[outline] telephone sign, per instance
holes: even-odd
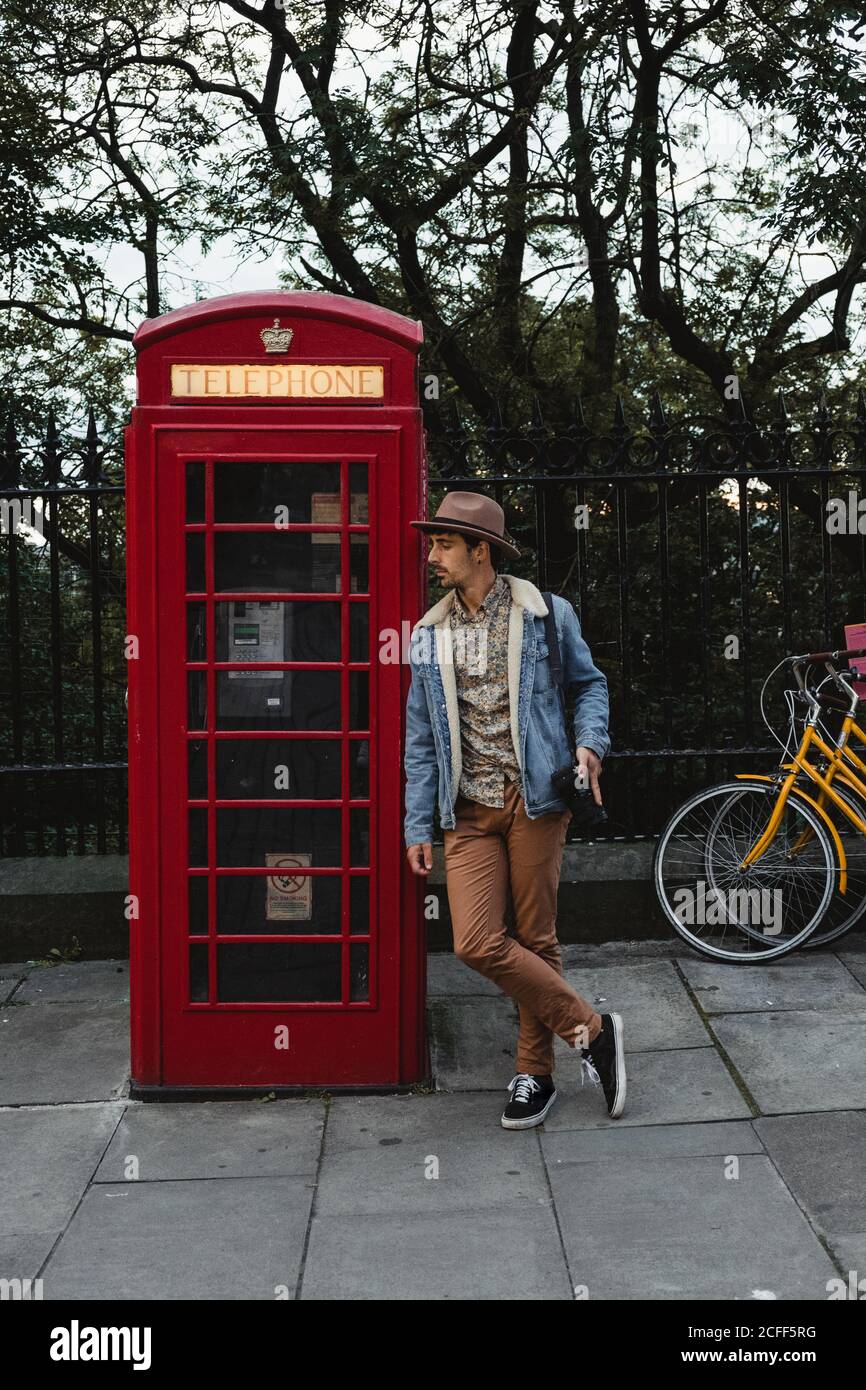
[[[418,378],[421,325],[393,312],[336,294],[270,292],[219,297],[144,322],[136,334],[138,396],[126,437],[129,652],[130,891],[138,905],[131,929],[132,1094],[144,1098],[217,1089],[397,1088],[429,1077],[424,1021],[425,940],[419,888],[405,861],[402,840],[402,735],[409,670],[406,660],[379,660],[423,607],[424,573],[407,520],[425,513],[426,483]]]

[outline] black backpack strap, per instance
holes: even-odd
[[[552,594],[548,591],[543,591],[542,596],[548,610],[544,620],[546,637],[549,650],[551,677],[553,681],[561,690],[563,683],[563,671],[559,643],[556,628]]]

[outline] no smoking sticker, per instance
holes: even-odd
[[[267,887],[266,916],[267,920],[310,920],[312,913],[312,876],[297,871],[311,866],[312,857],[310,853],[301,852],[284,854],[270,853],[265,855],[266,866],[280,871],[266,879]]]

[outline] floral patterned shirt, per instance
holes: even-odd
[[[507,673],[507,655],[511,592],[508,582],[500,573],[482,603],[471,616],[456,589],[449,620],[451,630],[461,735],[462,769],[458,794],[484,805],[499,808],[504,807],[504,776],[508,777],[523,795],[523,784],[512,741]]]

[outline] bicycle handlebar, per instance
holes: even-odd
[[[801,693],[815,703],[815,695],[808,690],[804,679],[803,670],[815,665],[823,664],[838,685],[842,687],[848,695],[847,699],[825,693],[817,697],[816,704],[824,707],[844,709],[851,713],[858,702],[858,696],[843,680],[844,675],[855,681],[861,675],[858,671],[840,670],[834,667],[833,663],[840,660],[866,656],[866,648],[860,649],[841,649],[831,652],[811,653],[787,658],[791,665],[791,669]]]
[[[839,710],[843,712],[848,712],[850,705],[850,700],[840,695],[836,695],[829,692],[823,692],[817,696],[818,702],[822,707]]]
[[[857,649],[839,649],[835,651],[818,652],[789,657],[790,661],[794,663],[811,664],[816,664],[845,659],[866,656],[866,647]]]

